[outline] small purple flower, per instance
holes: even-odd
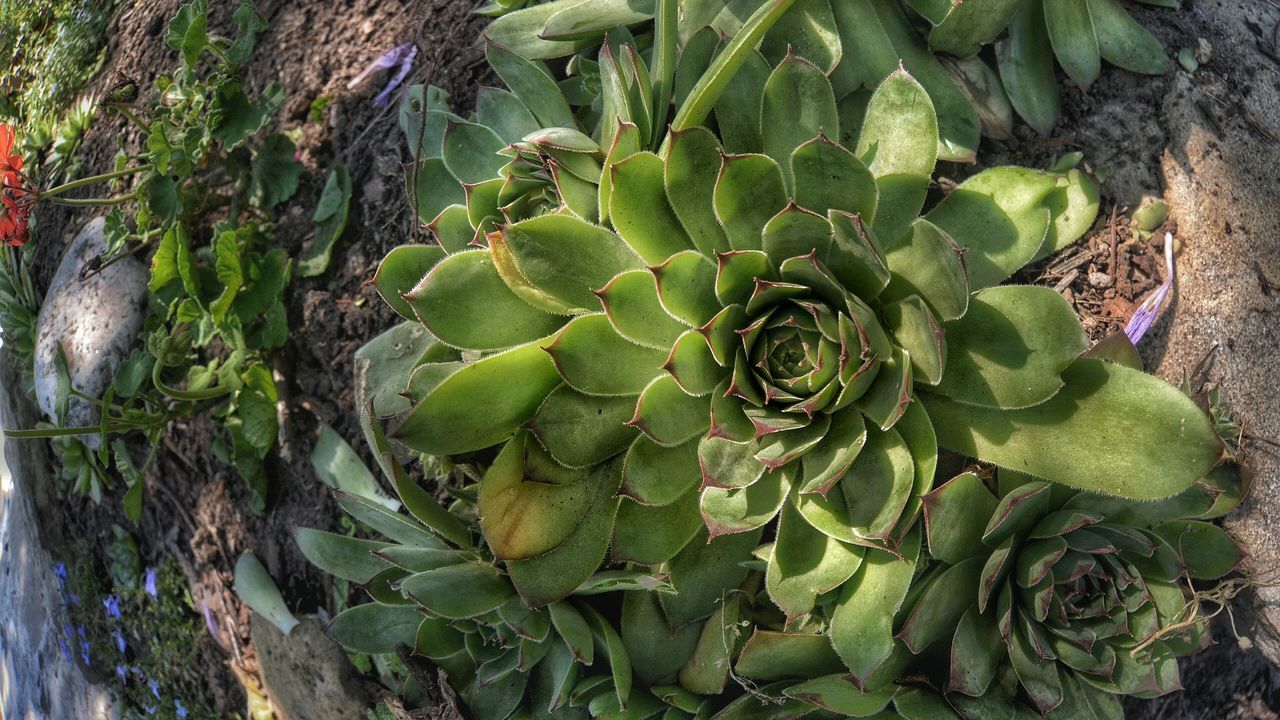
[[[188,712],[180,700],[176,699],[174,701],[176,712],[177,717],[181,720],[185,720],[188,716]]]
[[[81,640],[81,657],[84,665],[90,665],[90,643],[86,640]]]
[[[117,665],[115,669],[116,674],[119,679],[122,683],[126,682],[127,678],[127,668],[123,665]]]
[[[73,592],[69,592],[67,598],[68,602],[73,605],[78,606],[82,603],[78,594]]]
[[[65,583],[67,579],[67,570],[65,564],[60,561],[53,564],[53,570],[56,578],[57,578],[60,587],[65,587]]]
[[[111,595],[103,600],[102,602],[108,613],[112,618],[117,620],[121,619],[120,601],[115,595]]]
[[[153,598],[158,597],[157,584],[157,570],[154,568],[149,568],[146,573],[144,586],[145,592]]]
[[[72,657],[70,649],[65,639],[60,639],[59,642],[65,658],[68,662],[72,662]]]
[[[207,602],[202,601],[202,609],[207,628],[210,634],[213,638],[220,646],[225,647],[219,633],[219,626]]]
[[[152,694],[156,699],[160,699],[159,690],[159,686],[158,682],[154,679],[149,679],[147,682],[149,688]]]
[[[145,711],[147,715],[155,715],[157,708],[157,706],[145,706]]]
[[[84,639],[86,636],[86,632],[84,626],[77,626],[76,631],[77,629],[77,634],[80,638]]]
[[[1173,257],[1173,235],[1167,231],[1165,237],[1164,252],[1166,269],[1165,278],[1160,287],[1143,301],[1130,319],[1125,328],[1125,332],[1131,342],[1136,346],[1154,322],[1160,310],[1172,289],[1175,275],[1175,269]]]
[[[114,640],[117,648],[120,653],[124,653],[126,649],[126,641],[122,633],[117,629],[111,631],[111,636]]]
[[[400,86],[411,71],[413,62],[416,57],[418,49],[414,43],[407,43],[394,48],[369,64],[365,69],[348,83],[348,89],[353,88],[376,71],[398,66],[396,73],[387,83],[383,90],[376,96],[374,102],[375,106],[381,109],[387,106],[391,97]]]

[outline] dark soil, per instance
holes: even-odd
[[[320,423],[328,423],[363,453],[352,393],[352,356],[356,349],[396,320],[367,284],[383,255],[397,244],[427,240],[405,202],[403,164],[407,159],[394,107],[381,112],[372,105],[381,77],[348,91],[345,84],[370,61],[400,43],[416,42],[420,50],[415,73],[406,83],[430,82],[448,89],[456,108],[469,109],[477,84],[489,77],[477,39],[485,20],[472,14],[472,0],[262,0],[260,9],[271,22],[246,70],[250,87],[258,90],[276,78],[284,82],[289,96],[277,119],[277,130],[301,128],[300,157],[309,172],[278,226],[278,242],[295,253],[309,241],[311,211],[329,169],[338,162],[350,169],[354,188],[351,219],[324,277],[295,280],[289,291],[290,343],[275,361],[285,399],[280,450],[270,458],[272,493],[265,515],[249,511],[249,492],[235,472],[214,459],[211,448],[219,427],[204,417],[170,428],[148,481],[142,522],[134,530],[146,562],[171,554],[185,565],[197,604],[207,604],[221,633],[202,650],[210,701],[227,716],[244,711],[244,698],[234,674],[255,672],[247,612],[230,589],[235,559],[250,550],[264,562],[295,612],[312,612],[328,605],[328,580],[305,561],[290,538],[296,527],[336,528],[341,512],[308,460]],[[1103,215],[1088,239],[1022,273],[1019,280],[1055,287],[1074,303],[1093,340],[1121,329],[1135,307],[1164,277],[1160,232],[1148,239],[1134,238],[1124,217],[1143,195],[1159,195],[1159,161],[1164,135],[1129,137],[1125,115],[1155,112],[1170,80],[1107,70],[1088,94],[1063,85],[1064,129],[1046,140],[1020,125],[1011,141],[983,143],[984,166],[1014,163],[1046,168],[1054,155],[1086,148],[1089,168],[1105,168],[1111,178],[1103,186]],[[1280,680],[1258,652],[1241,652],[1225,623],[1218,622],[1219,645],[1183,663],[1184,693],[1152,702],[1127,702],[1130,719],[1279,718]],[[164,42],[165,27],[179,0],[155,0],[130,7],[113,24],[107,67],[90,89],[100,92],[124,76],[144,86],[177,61]],[[118,492],[96,506],[78,497],[46,504],[46,529],[55,548],[60,538],[85,538],[104,555],[113,525],[122,522]],[[141,140],[123,121],[101,116],[86,140],[82,166],[85,172],[109,169],[118,136],[135,149]],[[1172,54],[1197,34],[1195,10],[1182,13],[1142,6],[1134,14],[1165,41]],[[38,282],[47,284],[63,252],[55,234],[45,231],[37,260]],[[72,216],[52,210],[39,218],[44,228],[63,228],[66,240],[72,236]],[[309,119],[311,101],[326,94],[333,97],[320,124]],[[215,2],[217,22],[228,27],[233,4]],[[1225,75],[1254,72],[1246,68],[1219,68]],[[973,169],[956,167],[958,178]]]

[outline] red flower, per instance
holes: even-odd
[[[16,136],[14,129],[6,124],[0,124],[0,242],[12,246],[21,246],[28,241],[30,200],[25,178],[22,174],[22,158],[13,152]]]
[[[13,148],[16,138],[16,134],[13,128],[6,124],[0,124],[0,186],[19,187],[23,185],[21,172],[23,165],[22,158],[13,152]]]
[[[10,246],[22,246],[28,241],[29,221],[29,205],[19,202],[9,194],[0,195],[0,242]]]

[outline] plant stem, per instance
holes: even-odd
[[[135,195],[131,193],[124,195],[117,196],[110,198],[61,198],[55,197],[47,198],[50,203],[59,205],[75,207],[111,206],[122,204],[131,200],[135,199]]]
[[[38,195],[42,198],[48,199],[68,191],[98,183],[112,180],[148,170],[152,166],[144,165],[71,181],[42,192]]]

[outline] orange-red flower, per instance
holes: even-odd
[[[0,124],[0,186],[13,187],[21,187],[23,183],[21,172],[23,165],[22,158],[13,152],[16,136],[14,129],[6,124]]]
[[[13,128],[6,124],[0,124],[0,242],[12,246],[21,246],[28,241],[30,204],[31,197],[22,172],[22,158],[13,152],[16,136]]]

